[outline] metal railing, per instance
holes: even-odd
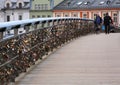
[[[40,19],[36,19],[17,21],[0,24],[0,39],[1,37],[0,44],[0,85],[6,85],[10,82],[15,82],[15,78],[19,76],[20,73],[25,72],[26,72],[26,69],[35,64],[36,61],[40,59],[42,60],[42,57],[55,49],[56,49],[60,46],[69,41],[82,35],[85,35],[89,33],[93,32],[93,20],[76,18],[48,18],[44,19],[42,18],[38,18]],[[14,35],[8,38],[5,38],[3,33],[9,30],[14,30]],[[20,28],[24,28],[25,32],[26,33],[21,34],[17,33]]]

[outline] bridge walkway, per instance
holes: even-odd
[[[93,35],[90,35],[81,37],[76,39],[62,47],[55,52],[49,56],[42,62],[38,65],[31,71],[20,81],[15,84],[18,85],[119,85],[120,83],[120,34],[118,33],[112,33],[107,35],[103,33],[99,34]]]

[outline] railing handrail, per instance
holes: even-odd
[[[54,21],[59,20],[71,20],[72,18],[72,20],[76,19],[79,20],[77,19],[81,20],[85,20],[94,21],[91,19],[86,19],[74,17],[52,17],[50,18],[39,18],[31,19],[23,20],[13,21],[0,23],[0,32],[5,32],[3,31],[14,29],[14,27],[18,26],[23,27],[29,24],[33,24],[33,25],[37,22],[39,23],[52,21],[56,20]]]
[[[73,17],[61,17],[55,18],[56,17],[52,18],[42,18],[30,19],[24,20],[14,21],[8,22],[0,23],[0,33],[2,29],[3,30],[5,30],[1,32],[3,32],[7,30],[15,29],[13,27],[20,25],[20,27],[23,26],[23,27],[27,25],[28,24],[33,24],[33,25],[37,22],[41,23],[45,21],[45,22],[49,21],[53,21],[56,20],[54,21],[59,20],[79,20],[90,21],[94,21],[91,19],[85,19]],[[1,67],[8,63],[12,60],[18,57],[17,55],[15,58],[13,58],[5,63],[1,65],[0,66]],[[12,38],[12,37],[9,38],[0,40],[0,41],[4,41]],[[22,35],[25,34],[24,32],[23,34],[20,34]],[[17,35],[16,35],[17,38],[17,36],[21,36],[19,35]],[[53,26],[48,26],[51,27]],[[15,36],[13,36],[14,38]],[[43,28],[44,28],[44,27],[43,26]]]
[[[1,57],[0,64],[0,72],[2,73],[0,76],[1,76],[0,81],[0,85],[6,84],[6,85],[10,83],[10,82],[14,82],[16,77],[18,77],[19,74],[23,72],[26,72],[28,68],[35,64],[36,61],[41,60],[45,57],[42,56],[48,55],[49,52],[53,52],[53,50],[74,39],[75,38],[82,36],[80,35],[85,35],[89,33],[93,33],[94,28],[93,30],[94,23],[92,19],[84,19],[73,17],[56,17],[52,18],[41,18],[31,19],[25,20],[15,21],[0,23],[0,51],[1,49],[0,56]],[[21,31],[22,29],[22,33]]]

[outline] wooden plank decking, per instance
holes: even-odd
[[[19,82],[15,85],[119,85],[120,83],[120,35],[119,33],[115,33],[107,35],[102,33],[103,34],[94,35],[90,35],[78,38],[79,39],[74,40],[70,43],[57,50],[56,52],[52,54],[46,59],[37,66],[36,67],[35,69],[30,72]]]

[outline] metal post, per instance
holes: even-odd
[[[65,24],[65,20],[62,20],[62,23]]]
[[[3,32],[0,32],[0,40],[3,39]]]
[[[18,28],[17,28],[15,29],[14,30],[14,36],[18,35]]]
[[[55,21],[52,21],[52,25],[55,25]]]
[[[40,27],[44,28],[45,24],[45,23],[42,22],[41,24],[43,25]]]
[[[59,19],[58,24],[61,24],[61,21]]]
[[[50,26],[50,22],[48,20],[47,24],[48,28]]]
[[[62,24],[62,20],[60,20],[59,23]]]
[[[36,24],[34,24],[34,29],[37,29],[38,25]]]
[[[25,26],[24,28],[27,34],[28,31],[29,32],[30,27],[29,26]]]
[[[80,30],[80,20],[78,20],[78,27]]]

